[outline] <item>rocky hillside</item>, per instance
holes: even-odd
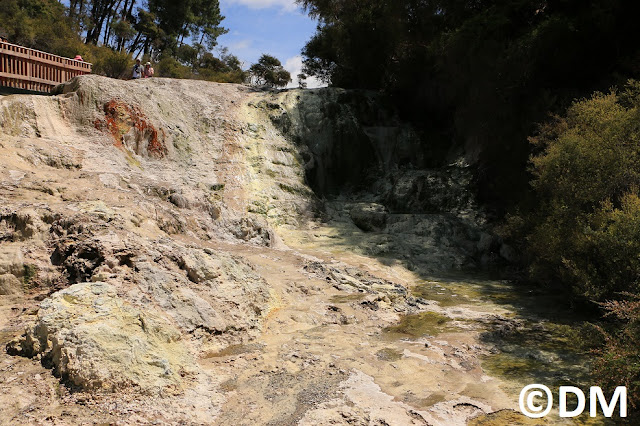
[[[11,423],[38,422],[64,424],[100,421],[124,423],[241,424],[451,424],[514,405],[499,387],[501,381],[485,375],[478,357],[489,349],[479,344],[473,327],[449,340],[425,340],[426,333],[391,343],[382,332],[408,314],[426,313],[438,323],[471,321],[487,324],[506,313],[499,307],[453,309],[409,292],[414,283],[436,272],[471,269],[513,257],[512,251],[485,229],[485,221],[470,195],[471,174],[465,165],[457,162],[440,169],[424,168],[433,163],[412,129],[404,125],[371,94],[325,89],[270,93],[235,85],[164,79],[121,81],[86,75],[59,87],[55,97],[17,95],[0,97],[0,341],[7,349],[0,357],[0,417]]]

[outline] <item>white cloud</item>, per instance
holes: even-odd
[[[236,41],[229,44],[228,47],[231,51],[245,50],[251,47],[253,41],[249,40],[245,40],[247,39],[244,40]]]
[[[291,12],[298,10],[299,6],[296,4],[295,0],[224,0],[220,1],[222,2],[230,4],[237,4],[246,6],[252,9],[263,9],[273,7],[277,7],[284,11]]]
[[[283,66],[286,70],[290,72],[292,78],[292,82],[286,87],[293,88],[298,87],[298,82],[297,75],[301,73],[303,65],[301,56],[297,55],[286,60]],[[320,81],[314,77],[308,77],[306,81],[307,81],[307,87],[310,88],[326,87],[326,84]]]

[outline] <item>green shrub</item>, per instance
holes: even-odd
[[[165,56],[160,60],[155,68],[155,75],[159,77],[180,78],[191,78],[192,76],[191,68],[187,66],[181,64],[178,60],[174,58],[169,56]]]
[[[130,54],[118,52],[106,47],[100,47],[92,46],[91,55],[85,60],[87,60],[93,63],[93,73],[96,74],[105,75],[112,78],[126,78],[130,76],[134,61]]]
[[[631,80],[623,93],[594,94],[592,98],[575,102],[568,110],[566,118],[556,118],[554,122],[544,126],[532,142],[541,149],[540,154],[532,158],[533,184],[539,203],[532,213],[519,222],[528,227],[524,233],[529,256],[531,277],[538,281],[568,284],[575,296],[603,302],[622,291],[640,292],[640,201],[638,197],[640,185],[640,84]]]
[[[596,93],[591,98],[575,102],[568,110],[565,118],[556,117],[554,121],[543,126],[537,136],[531,140],[540,152],[532,158],[533,186],[538,204],[527,213],[511,216],[505,229],[512,239],[523,241],[528,256],[530,277],[534,280],[564,286],[571,292],[575,301],[596,301],[611,320],[596,328],[601,332],[596,336],[585,336],[585,342],[597,345],[593,367],[595,382],[610,392],[618,386],[627,386],[630,405],[637,408],[640,399],[640,106],[640,83],[630,80],[623,92]]]
[[[209,67],[213,62],[201,64],[206,66],[193,68],[182,63],[176,59],[170,56],[164,56],[158,63],[155,68],[156,76],[163,77],[186,79],[196,79],[216,82],[235,83],[242,83],[245,79],[245,73],[240,69],[232,69],[219,60],[214,64],[218,65],[218,61],[223,66],[215,66]]]
[[[246,77],[244,72],[240,70],[220,72],[211,70],[206,68],[201,68],[198,71],[197,79],[198,78],[209,81],[225,83],[243,83]]]

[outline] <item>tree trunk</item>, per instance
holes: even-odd
[[[113,21],[122,2],[122,0],[117,0],[117,1],[108,13],[106,20],[106,24],[105,33],[103,40],[103,44],[106,46],[111,47],[109,44],[109,40],[111,36],[111,25]]]
[[[142,32],[138,32],[135,39],[131,45],[129,46],[128,53],[133,54],[134,51],[136,50],[142,36]],[[124,42],[123,45],[124,47]]]
[[[132,16],[132,10],[135,4],[135,0],[131,0],[131,5],[130,3],[129,9],[127,13],[128,18],[129,17]]]

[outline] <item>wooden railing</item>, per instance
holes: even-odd
[[[40,51],[5,42],[0,42],[0,86],[42,92],[50,92],[52,88],[59,84],[67,81],[76,76],[91,73],[92,63],[66,58]]]

